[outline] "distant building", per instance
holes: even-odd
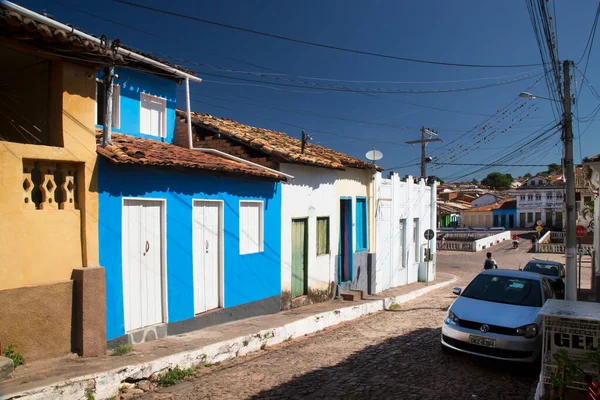
[[[519,219],[518,223],[518,227],[523,228],[533,227],[539,220],[545,226],[561,229],[564,225],[564,210],[565,186],[564,179],[555,179],[551,180],[541,176],[538,176],[528,179],[527,182],[516,190],[517,194],[517,211]]]

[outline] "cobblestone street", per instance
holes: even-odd
[[[400,309],[378,313],[293,341],[217,365],[200,369],[194,379],[145,395],[144,399],[176,398],[181,399],[311,399],[315,398],[376,399],[526,399],[533,397],[539,371],[535,367],[514,365],[458,354],[442,352],[439,341],[440,329],[446,310],[455,297],[451,292],[451,287],[446,287],[405,304]],[[455,286],[464,287],[482,267],[485,253],[439,252],[438,257],[438,270],[454,274],[459,278]],[[525,252],[528,245],[514,251],[507,242],[494,248],[494,256],[501,268],[517,268],[533,257]]]

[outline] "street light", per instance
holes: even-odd
[[[536,99],[536,98],[548,100],[557,102],[561,102],[560,101],[553,99],[539,96],[526,92],[521,92],[520,94],[519,92],[519,97],[529,99]]]
[[[572,124],[571,101],[570,78],[569,71],[572,61],[563,61],[564,86],[563,105],[564,113],[562,117],[562,123],[564,146],[564,155],[563,162],[566,185],[566,249],[565,253],[566,261],[566,277],[565,300],[577,300],[577,279],[576,256],[576,240],[575,227],[576,223],[575,206],[575,184],[573,153],[573,139]],[[521,92],[518,97],[525,98],[539,98],[557,102],[558,100],[536,96],[526,92]]]

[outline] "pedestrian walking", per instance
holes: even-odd
[[[492,259],[492,253],[490,252],[489,251],[486,255],[487,258],[486,259],[484,263],[484,270],[493,269],[498,269],[498,265],[494,259]]]
[[[535,250],[535,246],[537,241],[537,233],[533,233],[535,234],[532,234],[531,238],[532,250]]]

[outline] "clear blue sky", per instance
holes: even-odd
[[[515,144],[554,120],[549,101],[540,99],[517,102],[526,106],[493,121],[492,126],[475,138],[467,135],[448,145],[506,105],[537,79],[530,79],[480,90],[427,94],[380,94],[373,96],[347,91],[321,91],[315,86],[304,88],[273,86],[268,83],[298,84],[292,80],[347,87],[411,90],[448,89],[482,85],[513,79],[542,67],[477,69],[419,64],[323,49],[227,29],[144,10],[107,0],[92,2],[24,0],[19,3],[36,11],[46,11],[57,19],[94,34],[106,36],[143,51],[184,59],[196,63],[240,71],[288,74],[271,77],[228,72],[182,62],[206,81],[192,85],[193,110],[233,119],[246,124],[282,131],[299,138],[302,127],[313,136],[313,142],[361,158],[372,148],[380,149],[385,157],[378,163],[385,168],[417,163],[421,147],[404,145],[405,141],[419,138],[422,124],[437,131],[444,142],[429,144],[427,149],[442,162],[465,148],[464,157],[453,162],[481,164],[493,162],[502,153],[521,148]],[[455,63],[484,64],[532,64],[541,62],[525,1],[514,0],[499,2],[472,0],[456,2],[442,1],[305,1],[299,2],[268,0],[242,1],[166,1],[148,0],[143,3],[158,8],[210,20],[304,40],[399,56]],[[566,1],[556,0],[559,51],[561,59],[580,60],[598,4],[596,0]],[[557,134],[511,162],[522,164],[560,163],[562,145]],[[597,134],[598,122],[593,120],[578,124],[585,134],[579,139],[578,125],[574,120],[575,160],[600,153],[600,139]],[[540,167],[493,168],[473,174],[477,167],[445,166],[430,172],[442,178],[480,179],[492,171],[510,172],[515,176],[544,169]],[[595,111],[599,101],[584,87],[575,112],[584,117]],[[586,77],[600,90],[598,39],[594,44]],[[144,33],[99,19],[68,7],[75,7],[98,16],[148,32]],[[393,169],[401,174],[419,175],[419,166],[413,165]],[[549,96],[543,80],[528,91],[543,96]],[[204,75],[208,73],[266,82],[258,84]],[[451,112],[412,106],[406,102],[455,111]],[[178,93],[178,106],[185,108],[182,86]],[[337,82],[333,80],[378,81],[370,83]],[[329,81],[312,80],[297,77],[325,78]],[[474,142],[484,137],[488,139],[474,147]],[[576,85],[581,85],[580,75],[576,73]]]

